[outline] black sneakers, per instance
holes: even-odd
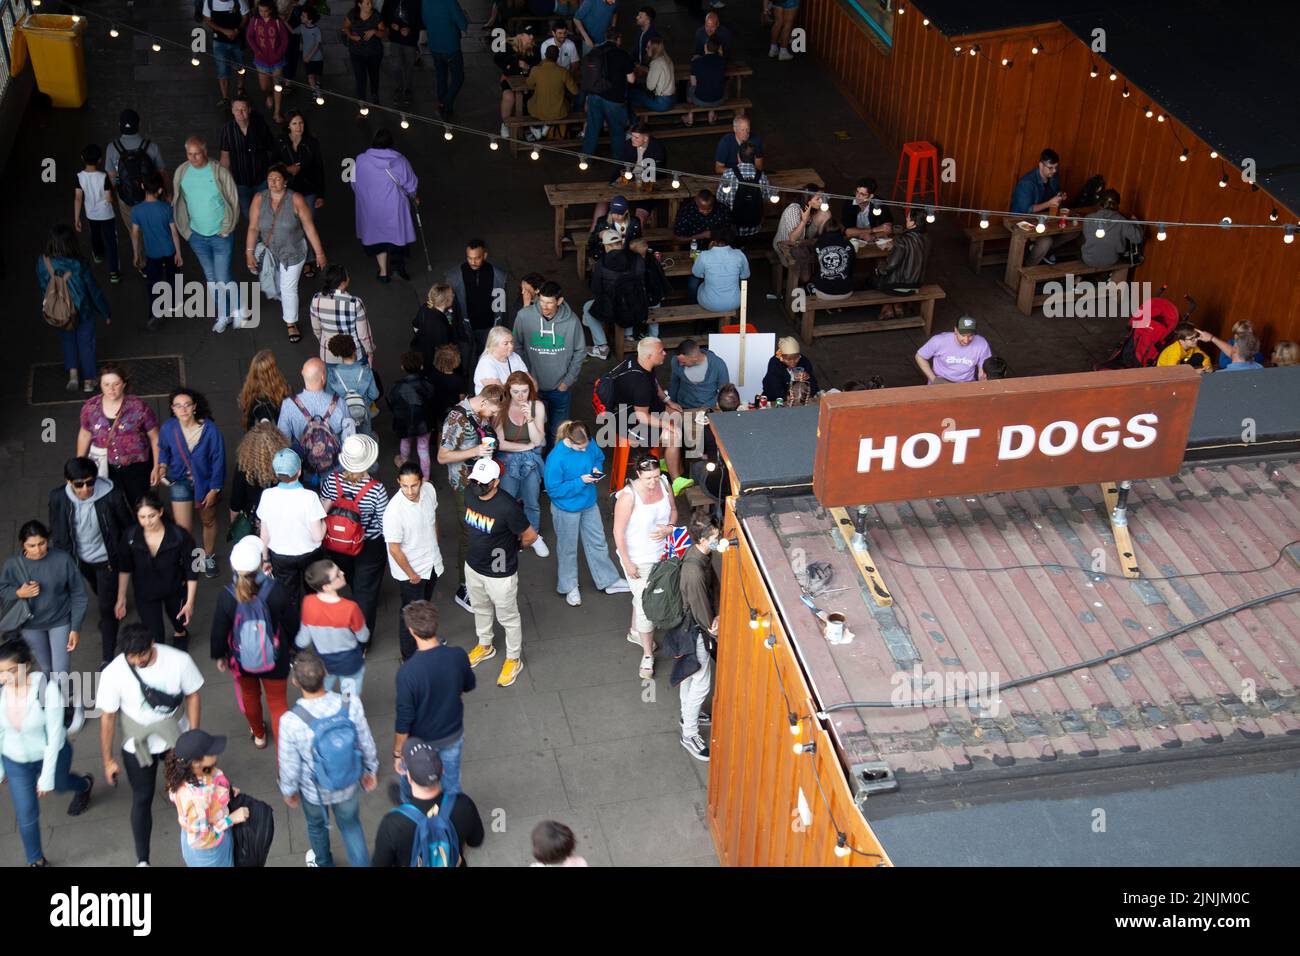
[[[74,795],[67,811],[68,816],[78,816],[87,808],[89,804],[94,783],[94,777],[90,774],[82,775],[87,783],[86,789]]]

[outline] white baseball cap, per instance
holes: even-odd
[[[469,475],[470,479],[485,485],[499,478],[501,473],[500,467],[491,457],[480,457],[474,465]]]
[[[263,543],[259,536],[249,535],[239,540],[234,546],[230,555],[230,562],[232,569],[238,573],[250,573],[258,570],[262,567],[263,559]]]

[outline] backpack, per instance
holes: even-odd
[[[77,310],[70,288],[70,273],[57,274],[49,257],[44,257],[44,263],[50,278],[46,288],[42,302],[42,312],[44,319],[48,325],[61,331],[73,331],[77,324]]]
[[[400,813],[416,825],[409,866],[414,867],[456,867],[460,865],[460,839],[451,818],[457,794],[453,791],[445,796],[441,806],[434,806],[427,815],[407,802],[391,811]]]
[[[312,415],[296,395],[292,400],[307,422],[298,442],[304,462],[316,473],[323,474],[334,468],[341,450],[341,444],[328,423],[337,405],[338,397],[333,395],[324,416]]]
[[[369,412],[369,404],[364,397],[347,385],[335,369],[335,375],[339,383],[343,388],[345,393],[344,398],[346,410],[348,414],[359,427],[367,421]]]
[[[278,631],[271,623],[267,595],[275,583],[274,578],[266,578],[251,601],[238,604],[235,613],[230,638],[230,644],[240,669],[244,674],[255,675],[265,673],[274,669],[280,644]],[[234,596],[235,586],[231,585],[226,588]]]
[[[134,206],[145,199],[144,181],[156,168],[147,153],[151,142],[147,139],[142,139],[141,145],[137,149],[127,150],[119,139],[115,143],[118,153],[118,196],[129,206]]]
[[[602,95],[610,91],[612,85],[606,74],[606,47],[603,43],[596,46],[583,57],[580,62],[579,77],[580,91],[589,95]]]
[[[650,572],[642,598],[642,609],[645,615],[657,628],[663,630],[677,626],[684,617],[684,608],[680,591],[681,558],[674,557],[659,561]]]
[[[648,306],[652,307],[661,305],[669,292],[668,282],[657,254],[652,251],[645,255],[645,286]]]
[[[339,479],[338,497],[330,507],[326,516],[326,530],[323,546],[326,550],[344,555],[355,556],[361,553],[364,543],[364,528],[362,524],[359,503],[372,487],[379,483],[374,480],[367,481],[353,498],[348,498],[343,492],[341,479]]]
[[[311,714],[300,701],[290,710],[307,724],[312,734],[311,749],[313,779],[318,789],[328,791],[343,791],[360,781],[363,770],[360,744],[356,727],[349,716],[349,701],[345,698],[338,710],[330,716],[318,717]]]
[[[593,391],[593,407],[597,416],[613,410],[613,386],[615,380],[631,371],[636,358],[631,356],[605,374],[598,377],[594,384]]]
[[[732,221],[738,228],[753,228],[761,225],[764,213],[761,189],[761,176],[752,180],[742,178],[738,165],[730,167],[736,178],[735,192],[731,208]]]
[[[634,328],[634,334],[641,335],[644,331],[649,309],[648,298],[644,276],[638,276],[630,270],[616,280],[612,294],[613,316],[616,334],[621,334],[622,329],[628,327]]]

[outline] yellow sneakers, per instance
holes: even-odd
[[[476,667],[482,662],[495,656],[497,652],[494,645],[486,645],[478,644],[473,648],[469,654],[469,660],[472,667]]]
[[[505,661],[497,681],[497,685],[501,687],[507,687],[512,685],[517,679],[523,667],[521,658],[509,659]]]

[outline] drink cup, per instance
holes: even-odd
[[[844,614],[837,612],[831,612],[826,615],[825,632],[826,639],[831,643],[839,643],[843,640],[846,618]]]

